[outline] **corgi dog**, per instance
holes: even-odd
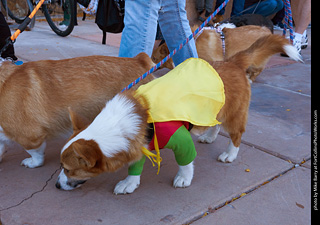
[[[108,102],[92,123],[84,121],[76,113],[71,110],[71,116],[74,132],[61,151],[61,164],[63,168],[56,182],[56,187],[65,190],[71,190],[81,186],[86,180],[105,172],[113,172],[129,164],[129,168],[140,163],[143,165],[143,157],[142,148],[148,146],[149,138],[147,134],[148,124],[148,113],[151,109],[151,105],[157,106],[158,102],[149,102],[144,95],[137,95],[135,90],[118,94]],[[299,53],[285,38],[275,35],[270,35],[259,39],[248,49],[231,56],[227,61],[212,63],[212,66],[220,76],[224,86],[225,101],[216,118],[229,134],[231,140],[226,151],[219,156],[218,160],[222,162],[231,162],[236,159],[241,141],[241,137],[246,127],[251,91],[249,82],[246,76],[246,70],[252,65],[258,65],[265,61],[275,53],[284,52],[295,60],[301,60]],[[179,170],[173,181],[173,187],[187,187],[191,185],[194,169],[192,160],[181,163],[187,155],[183,153],[184,149],[179,147],[188,139],[188,146],[192,148],[193,143],[190,134],[183,124],[182,129],[186,138],[179,136],[173,136],[179,149],[172,148],[179,166]],[[129,173],[128,177],[117,184],[114,190],[114,194],[121,194],[132,193],[139,186],[142,169],[135,173]],[[198,134],[205,132],[200,138],[203,142],[212,142],[218,136],[219,126],[210,127],[194,126],[190,131]],[[205,109],[200,110],[201,114],[211,115],[211,110],[202,111],[211,108],[206,105]],[[140,87],[138,91],[143,87],[155,82],[159,78],[145,85]],[[177,157],[175,150],[179,151],[180,157]],[[178,65],[174,70],[180,69]],[[194,160],[195,154],[191,156]],[[191,83],[189,87],[195,85]]]
[[[44,163],[44,155],[46,144],[46,139],[51,138],[64,133],[69,134],[72,130],[68,110],[68,106],[84,117],[91,121],[95,118],[104,106],[106,101],[112,98],[131,82],[153,67],[154,63],[145,53],[141,53],[133,58],[124,58],[104,56],[89,56],[60,60],[47,60],[28,62],[18,66],[8,63],[3,63],[0,69],[0,162],[5,151],[5,145],[8,140],[14,141],[20,144],[32,157],[24,159],[21,164],[26,167],[31,168],[42,166]],[[153,79],[152,75],[142,82],[145,83]]]
[[[232,29],[230,28],[223,28],[223,32],[225,36],[225,58],[226,60],[239,52],[247,49],[257,40],[262,37],[268,36],[273,33],[266,27],[257,26],[253,25],[247,25]],[[258,65],[253,65],[248,68],[246,72],[248,78],[250,82],[254,82],[258,75],[262,72],[265,67],[267,60],[266,60]]]
[[[198,57],[205,60],[211,64],[217,61],[221,61],[226,60],[234,55],[239,52],[244,50],[248,48],[256,41],[260,38],[272,34],[270,30],[266,27],[259,26],[253,25],[249,25],[238,27],[233,27],[232,24],[226,24],[224,23],[219,26],[222,30],[224,35],[224,51],[222,45],[222,40],[219,34],[215,30],[211,29],[204,28],[201,34],[196,37],[196,46]],[[158,63],[170,53],[166,44],[162,43],[158,48],[154,49],[153,53],[151,57],[154,63]],[[265,64],[262,64],[258,67],[252,67],[248,68],[247,73],[247,77],[252,83],[260,73],[261,73],[265,66]],[[162,66],[172,70],[174,66],[172,59],[170,59]],[[192,29],[193,33],[197,28],[197,27],[193,25]]]
[[[195,37],[195,41],[198,57],[205,60],[210,63],[216,61],[223,61],[224,57],[223,53],[222,44],[220,36],[215,30],[203,28],[201,34]],[[170,52],[165,42],[161,42],[159,46],[153,50],[151,58],[154,63],[158,63],[167,56]],[[171,58],[163,64],[160,68],[164,68],[173,69],[175,66]],[[191,28],[193,33],[198,27],[193,25]]]

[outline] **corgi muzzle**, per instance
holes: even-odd
[[[55,187],[56,185],[56,188],[64,190],[72,190],[79,187],[84,183],[87,181],[85,180],[77,180],[69,178],[65,175],[64,170],[63,168],[59,175]]]

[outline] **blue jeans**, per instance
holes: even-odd
[[[196,3],[196,8],[199,13],[202,13],[203,10],[205,10],[210,13],[214,12],[213,11],[213,2],[215,1],[211,0],[197,0]]]
[[[276,13],[281,10],[284,6],[284,4],[282,0],[266,0],[259,2],[247,7],[248,8],[250,7],[251,8],[244,12],[244,14],[250,14],[254,13],[255,14],[259,14],[266,17],[275,13]]]
[[[174,50],[177,47],[191,34],[192,34],[185,8],[185,0],[126,0],[124,22],[125,26],[122,35],[119,53],[119,57],[135,57],[139,52],[144,52],[151,56],[155,40],[157,28],[157,20],[167,45],[170,51]],[[194,41],[193,39],[172,57],[176,66],[190,57],[198,57]]]
[[[245,0],[233,0],[233,4],[231,14],[231,16],[237,16],[241,15],[242,12],[244,8]],[[217,0],[216,3],[215,9],[216,9],[226,0]],[[225,7],[226,8],[225,6],[218,14],[219,15],[224,15],[225,11]],[[230,4],[232,3],[227,3]]]

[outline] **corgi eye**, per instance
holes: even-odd
[[[65,173],[69,173],[69,170],[65,168],[64,167],[62,163],[60,163],[60,168],[64,170]]]

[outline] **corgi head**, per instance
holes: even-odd
[[[147,115],[147,109],[142,106],[137,99],[133,97],[132,92],[116,95],[113,99],[107,102],[106,105],[91,124],[71,110],[69,110],[74,132],[69,140],[62,149],[61,154],[61,163],[63,168],[56,183],[57,188],[65,190],[71,190],[81,185],[87,180],[104,172],[113,172],[130,163],[141,159],[142,155],[141,148],[146,145]]]
[[[168,48],[166,43],[160,43],[160,45],[155,49],[154,50],[151,57],[152,61],[157,64],[158,63],[166,57],[170,52]],[[163,64],[160,68],[164,68],[165,67],[169,69],[174,69],[175,66],[173,62],[172,58],[171,58]]]

